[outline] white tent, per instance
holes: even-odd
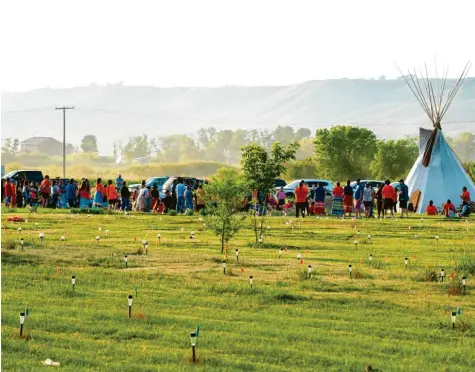
[[[406,180],[409,190],[410,199],[417,213],[424,212],[431,199],[438,208],[449,199],[457,206],[461,201],[462,187],[466,186],[472,197],[475,196],[475,185],[463,168],[457,157],[447,142],[442,132],[441,121],[468,73],[471,64],[467,63],[462,73],[451,88],[447,89],[447,69],[442,80],[436,79],[435,82],[429,78],[426,67],[426,74],[417,75],[415,71],[403,76],[415,96],[433,124],[433,131],[420,129],[420,150],[419,155]]]

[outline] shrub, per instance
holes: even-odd
[[[184,214],[185,215],[192,216],[194,212],[192,211],[194,210],[188,209],[187,209]]]
[[[172,216],[176,216],[177,215],[177,211],[173,209],[171,209],[168,211],[168,215]]]
[[[462,272],[467,275],[470,274],[475,275],[475,260],[470,257],[463,256],[460,260],[457,261],[455,266],[455,270],[458,271]]]
[[[202,209],[199,211],[199,215],[204,216],[206,216],[207,215],[206,210],[207,209]]]

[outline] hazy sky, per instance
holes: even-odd
[[[19,91],[45,87],[61,87],[122,82],[129,85],[182,86],[261,85],[291,84],[313,79],[375,77],[384,74],[391,78],[398,74],[394,61],[403,67],[421,66],[425,61],[432,65],[436,55],[439,66],[450,62],[452,76],[458,73],[467,60],[475,61],[473,17],[475,2],[471,0],[396,0],[263,1],[229,1],[223,0],[157,1],[92,1],[4,0],[0,9],[0,90],[5,91]]]

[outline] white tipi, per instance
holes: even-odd
[[[447,89],[447,69],[441,82],[437,78],[433,84],[428,75],[427,68],[425,76],[421,74],[417,75],[415,71],[403,76],[408,85],[433,124],[433,131],[428,131],[420,128],[420,150],[419,155],[406,180],[409,190],[410,199],[417,213],[424,212],[431,199],[439,209],[449,198],[456,206],[461,202],[460,197],[463,185],[467,188],[471,195],[475,197],[475,185],[463,168],[457,157],[447,142],[442,132],[441,122],[472,65],[468,62],[459,78],[451,88]]]

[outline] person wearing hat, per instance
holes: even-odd
[[[405,211],[406,217],[407,219],[408,217],[408,205],[409,197],[408,186],[405,184],[403,179],[400,179],[399,182],[398,192],[399,196],[399,206],[401,210],[401,218],[403,218]]]

